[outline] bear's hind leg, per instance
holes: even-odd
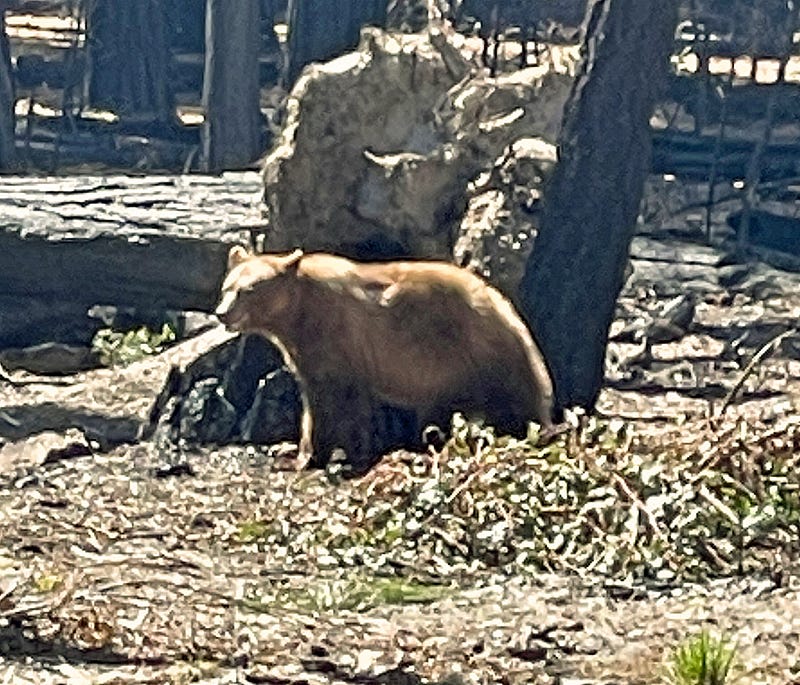
[[[482,413],[487,424],[494,427],[498,435],[508,435],[518,438],[523,438],[527,437],[529,422],[536,420],[535,412],[531,405],[531,390],[523,387],[509,378],[499,379],[497,377],[484,380],[480,393],[476,398],[477,403],[481,406]]]

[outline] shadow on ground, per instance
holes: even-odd
[[[66,643],[59,639],[44,639],[31,637],[33,631],[26,630],[26,623],[18,617],[13,617],[6,626],[0,626],[0,656],[9,661],[25,661],[32,658],[43,664],[49,663],[60,664],[65,662],[76,666],[84,664],[105,664],[110,665],[163,663],[163,659],[153,660],[132,659],[124,654],[106,647],[84,649]]]
[[[71,428],[83,430],[88,439],[97,440],[102,445],[112,445],[137,441],[141,420],[136,416],[111,416],[96,412],[79,409],[50,402],[36,405],[0,406],[0,437],[9,440],[21,440],[45,431],[64,431]]]

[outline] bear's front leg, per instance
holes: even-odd
[[[363,475],[373,466],[381,455],[376,453],[375,427],[374,416],[377,405],[370,393],[354,384],[344,389],[346,415],[341,424],[341,446],[345,451],[350,469],[350,475]]]
[[[335,378],[323,377],[308,380],[307,385],[308,411],[308,418],[303,420],[309,429],[310,437],[308,441],[311,447],[312,456],[310,464],[316,467],[324,468],[328,463],[334,450],[338,447],[344,449],[343,426],[347,411],[347,407],[343,395],[345,394],[342,382]]]
[[[312,464],[314,459],[313,432],[313,419],[308,400],[307,395],[303,392],[302,401],[303,406],[300,427],[300,435],[298,445],[297,465],[296,469],[300,471]]]
[[[295,370],[294,375],[299,388],[301,404],[302,409],[299,429],[299,433],[296,468],[297,471],[303,470],[313,463],[314,456],[313,435],[313,418],[308,391],[308,386],[304,378],[299,375]]]
[[[372,411],[373,403],[369,394],[350,379],[334,378],[323,378],[308,382],[308,393],[313,456],[312,463],[316,466],[324,467],[328,462],[334,449],[341,448],[347,456],[347,462],[354,473],[364,473],[374,462],[372,431]]]

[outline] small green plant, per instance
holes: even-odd
[[[668,685],[725,685],[730,682],[729,678],[736,659],[736,646],[724,637],[713,637],[706,629],[702,632],[687,639],[675,647],[668,660],[665,681]]]
[[[300,587],[289,588],[283,587],[271,597],[266,595],[255,595],[247,599],[244,606],[255,611],[266,611],[275,606],[316,612],[345,610],[352,611],[364,611],[377,606],[387,605],[427,604],[446,598],[454,591],[448,586],[427,584],[412,580],[397,578],[376,578],[357,574],[352,576],[338,579],[322,579]]]
[[[34,585],[37,591],[41,593],[48,593],[57,589],[63,585],[63,579],[60,575],[54,574],[44,574],[46,575],[41,575],[34,578]]]
[[[137,329],[126,331],[119,331],[108,328],[98,331],[92,341],[92,349],[97,352],[103,364],[109,366],[126,365],[159,352],[169,343],[175,341],[176,337],[175,327],[168,323],[164,323],[160,331],[155,331],[143,326]]]
[[[257,520],[249,520],[241,523],[238,528],[237,535],[238,540],[243,543],[250,543],[265,539],[270,534],[271,530],[270,526],[265,521]]]

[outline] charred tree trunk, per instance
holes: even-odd
[[[559,148],[561,156],[547,191],[540,229],[522,284],[523,308],[549,365],[554,380],[557,410],[573,406],[593,408],[601,388],[609,327],[612,322],[650,160],[651,136],[649,121],[658,91],[667,74],[676,18],[676,0],[593,0],[589,7],[581,67],[566,107]]]
[[[207,0],[205,70],[203,93],[203,103],[206,115],[203,137],[203,161],[205,170],[214,173],[225,169],[240,168],[256,160],[262,151],[261,122],[259,103],[259,51],[260,43],[259,20],[260,15],[259,0],[237,0],[236,4],[228,0]]]
[[[0,171],[7,170],[13,166],[15,159],[15,100],[14,85],[12,76],[9,44],[5,29],[4,9],[0,6]]]
[[[316,0],[289,0],[288,13],[289,38],[288,59],[286,80],[289,87],[294,83],[305,65],[317,61],[324,61],[337,56],[355,47],[358,43],[361,27],[369,24],[384,25],[386,20],[387,0],[327,0],[323,3]]]
[[[279,49],[279,41],[274,29],[278,12],[285,10],[285,2],[280,4],[279,0],[261,0],[261,13],[262,33],[265,38],[265,45],[269,50]]]
[[[91,71],[89,86],[89,98],[92,106],[109,109],[125,119],[132,118],[154,120],[168,124],[174,119],[174,95],[171,89],[169,75],[170,57],[166,5],[158,0],[95,0],[88,18],[89,47]]]
[[[180,51],[199,53],[204,50],[205,28],[206,0],[165,0],[166,9],[168,17],[170,43],[173,49]]]

